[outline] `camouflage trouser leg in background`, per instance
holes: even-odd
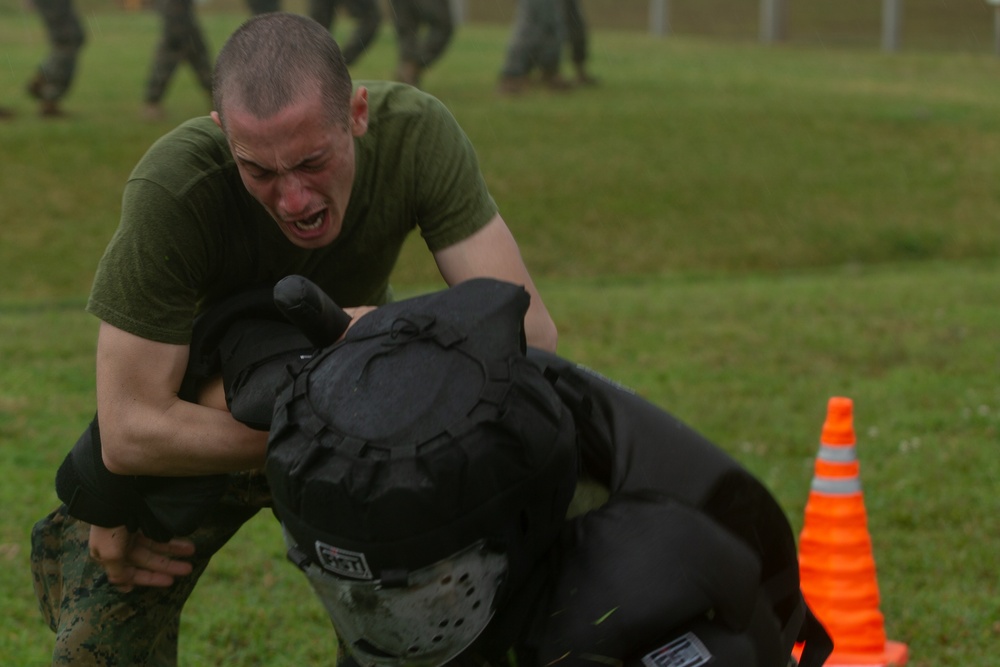
[[[160,12],[163,24],[161,39],[155,51],[145,91],[145,101],[149,103],[159,103],[164,96],[168,85],[179,65],[184,62],[189,62],[200,85],[207,92],[211,93],[212,83],[212,66],[207,47],[200,24],[195,13],[193,0],[158,0],[157,5]]]
[[[307,14],[316,21],[329,30],[333,30],[338,9],[342,7],[347,10],[354,22],[353,30],[348,40],[337,40],[346,64],[351,65],[359,59],[376,38],[382,19],[381,11],[377,0],[310,0],[307,4]]]
[[[347,0],[344,4],[356,24],[350,37],[342,47],[343,54],[346,64],[351,65],[357,61],[374,42],[380,27],[382,16],[377,0]]]
[[[337,7],[340,3],[340,0],[309,0],[307,4],[307,15],[330,31],[333,28]]]
[[[210,559],[247,520],[270,501],[264,484],[262,493],[247,493],[247,476],[233,476],[242,480],[243,488],[234,490],[234,483],[221,503],[190,537],[196,543],[196,556],[190,559],[194,566],[192,574],[178,579],[168,588],[138,588],[123,594],[109,583],[103,568],[89,557],[89,526],[68,515],[62,505],[36,524],[32,532],[31,562],[35,589],[42,615],[56,635],[52,665],[108,667],[171,666],[177,665],[177,647],[180,613]]]
[[[507,50],[505,62],[501,71],[501,76],[514,77],[524,77],[536,67],[545,72],[558,72],[564,33],[561,13],[555,4],[556,0],[519,0],[514,19],[512,34]]]
[[[40,99],[50,101],[58,100],[65,95],[74,78],[78,54],[85,42],[85,34],[79,18],[74,9],[72,0],[35,0],[35,4],[45,25],[51,49],[45,60],[39,66],[38,73],[40,84],[37,91],[31,91]]]
[[[588,36],[588,27],[578,0],[560,0],[564,27],[570,48],[571,57],[573,64],[581,64],[587,62],[589,41]]]
[[[423,67],[428,67],[442,56],[454,35],[454,24],[450,0],[392,0],[390,4],[393,10],[399,46],[400,60],[419,64]]]

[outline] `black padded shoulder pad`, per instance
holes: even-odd
[[[320,287],[302,276],[292,275],[284,278],[272,288],[259,288],[236,294],[209,309],[196,322],[193,333],[189,365],[181,395],[186,400],[196,400],[197,386],[207,378],[222,374],[227,404],[234,418],[257,430],[269,430],[276,393],[288,379],[290,371],[297,370],[319,348],[334,343],[348,327],[351,319]]]
[[[219,344],[219,354],[227,404],[234,418],[250,427],[260,430],[270,430],[274,406],[278,391],[301,366],[313,356],[314,348],[310,340],[296,327],[286,322],[259,320],[241,320],[234,322]]]
[[[256,319],[274,321],[285,321],[283,316],[273,301],[273,287],[261,287],[238,293],[209,308],[195,320],[190,347],[189,362],[179,395],[185,400],[196,402],[198,388],[203,381],[220,373],[222,365],[219,354],[221,341],[227,335],[234,323],[243,320]]]

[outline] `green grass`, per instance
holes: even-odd
[[[827,399],[835,394],[853,397],[866,498],[889,637],[909,644],[915,667],[981,664],[1000,638],[1000,592],[993,564],[1000,547],[997,446],[1000,441],[1000,232],[996,172],[1000,126],[1000,60],[989,54],[990,16],[980,3],[951,3],[947,22],[929,0],[906,2],[914,46],[892,56],[836,35],[861,35],[873,12],[869,7],[820,32],[821,2],[795,2],[790,45],[764,48],[746,30],[745,5],[723,16],[721,0],[675,0],[677,36],[658,41],[644,34],[642,12],[617,11],[595,0],[589,7],[636,30],[599,30],[594,36],[594,66],[602,86],[559,96],[535,89],[516,101],[496,97],[493,87],[507,38],[506,3],[480,2],[443,62],[427,75],[426,87],[447,103],[473,139],[489,182],[561,329],[561,352],[624,382],[692,424],[739,458],[770,486],[799,530]],[[189,72],[182,70],[167,98],[170,119],[158,125],[139,121],[140,95],[157,24],[152,13],[120,14],[89,0],[83,4],[90,38],[64,121],[40,121],[20,89],[46,48],[37,17],[11,5],[0,8],[0,103],[18,109],[19,119],[0,125],[0,466],[7,478],[0,486],[0,655],[11,665],[45,665],[53,638],[37,614],[27,566],[29,526],[56,504],[52,474],[93,411],[93,350],[96,322],[81,311],[94,267],[116,223],[122,182],[148,144],[174,124],[207,108]],[[215,561],[183,617],[183,664],[274,665],[324,664],[333,648],[328,623],[299,575],[284,560],[275,522],[262,514]],[[404,295],[439,285],[418,241],[407,247],[394,282]],[[381,78],[392,73],[394,45],[389,28],[356,68],[357,77]],[[205,29],[216,49],[244,16],[213,3],[204,10]],[[941,49],[925,28],[936,15],[942,30],[971,35],[956,48]]]

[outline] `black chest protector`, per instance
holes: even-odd
[[[800,594],[795,538],[783,512],[766,488],[726,453],[667,412],[597,374],[553,355],[533,350],[528,355],[541,366],[574,416],[584,473],[607,484],[611,498],[602,506],[568,522],[553,562],[549,596],[521,643],[528,663],[537,664],[684,666],[785,667],[795,641],[807,642],[801,664],[820,666],[833,646]]]

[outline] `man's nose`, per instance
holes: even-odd
[[[289,173],[281,176],[278,185],[278,192],[279,196],[278,203],[279,209],[283,215],[291,217],[297,214],[305,213],[309,203],[308,193],[301,178],[296,173]]]

